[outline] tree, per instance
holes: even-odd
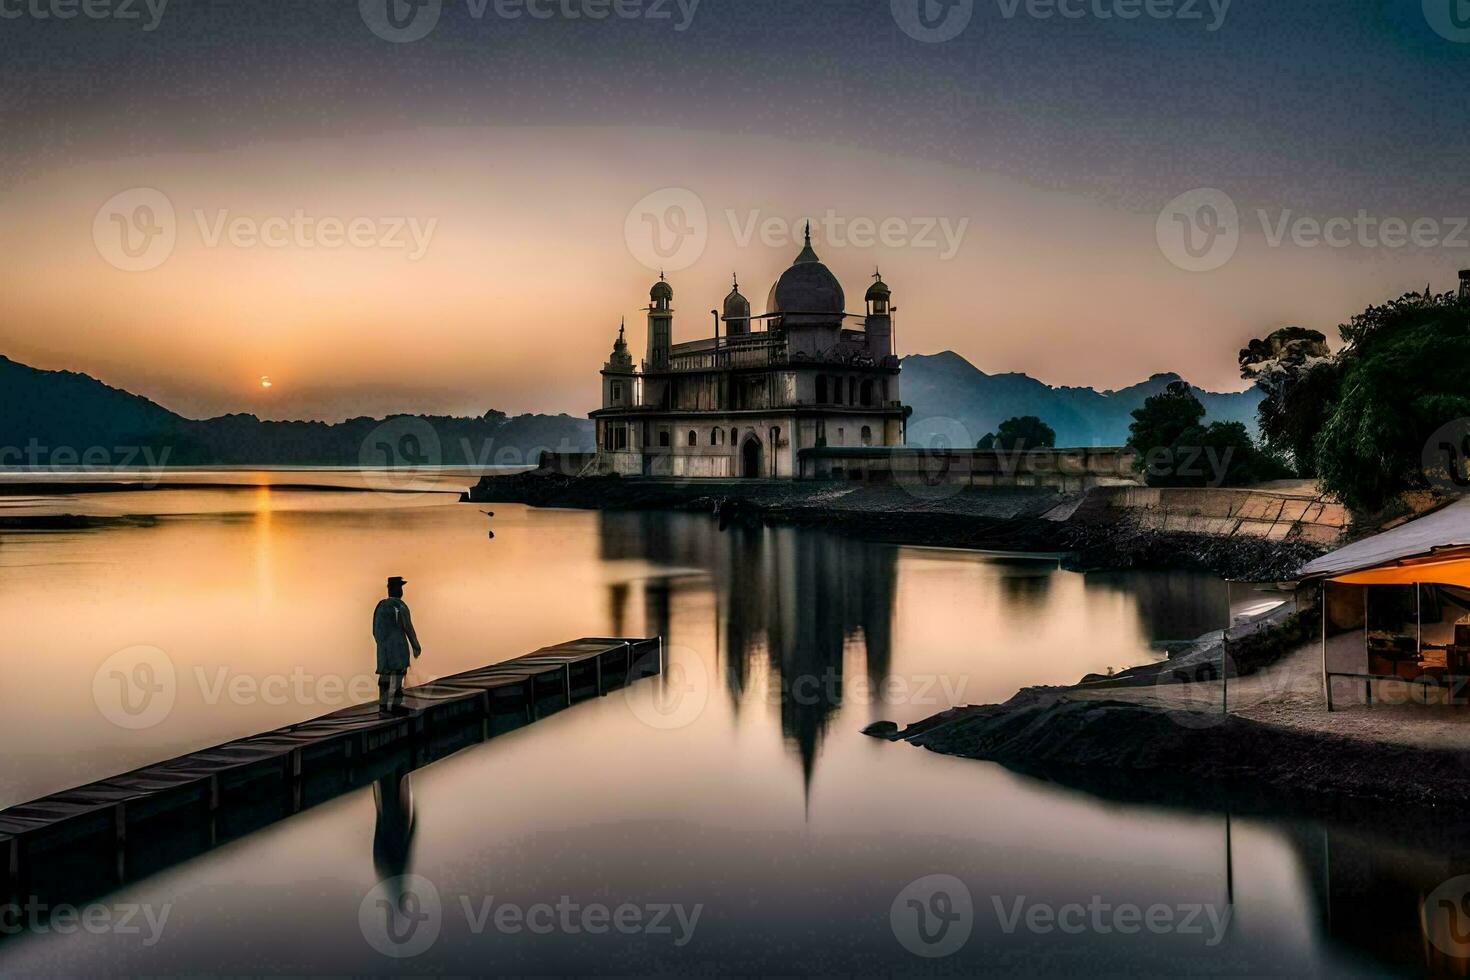
[[[1338,395],[1340,375],[1324,335],[1317,331],[1294,326],[1276,330],[1263,339],[1251,341],[1238,357],[1242,377],[1254,381],[1265,396],[1258,409],[1259,428],[1266,447],[1273,452],[1288,457],[1302,476],[1316,476],[1315,441]]]
[[[1440,428],[1470,419],[1470,306],[1458,302],[1453,295],[1409,295],[1382,306],[1372,307],[1339,329],[1346,345],[1337,358],[1341,389],[1315,441],[1316,466],[1322,486],[1353,508],[1372,511],[1380,508],[1403,491],[1427,486],[1426,455],[1435,452],[1434,437]]]
[[[1215,422],[1204,426],[1205,409],[1187,383],[1174,381],[1164,391],[1145,400],[1143,406],[1134,411],[1128,446],[1138,454],[1137,465],[1152,486],[1192,486],[1249,484],[1285,475],[1285,466],[1275,457],[1258,449],[1242,423],[1236,422]]]
[[[1184,433],[1198,427],[1206,411],[1187,383],[1175,380],[1169,384],[1163,392],[1149,397],[1140,408],[1133,411],[1128,446],[1143,455],[1151,450],[1173,446]]]
[[[1000,424],[998,433],[988,434],[979,441],[977,448],[987,450],[1017,451],[1031,449],[1054,448],[1056,444],[1056,432],[1036,415],[1010,418]]]

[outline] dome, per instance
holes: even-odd
[[[875,281],[869,288],[865,297],[866,301],[886,300],[890,298],[891,292],[889,288],[882,280],[877,273],[874,274]]]
[[[655,301],[673,299],[673,292],[671,287],[661,274],[659,281],[655,283],[650,292],[650,298]]]
[[[819,259],[810,244],[810,232],[808,227],[806,244],[793,265],[785,271],[773,286],[768,297],[767,313],[816,314],[842,315],[845,307],[845,295],[840,283],[835,276]]]

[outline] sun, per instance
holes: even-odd
[[[261,389],[266,390],[273,387],[273,383],[268,376],[261,376],[259,380],[259,385]]]

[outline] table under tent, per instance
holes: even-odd
[[[1462,499],[1421,518],[1354,543],[1311,562],[1300,571],[1301,580],[1322,582],[1322,670],[1328,711],[1346,695],[1370,704],[1377,702],[1470,704],[1470,499]]]

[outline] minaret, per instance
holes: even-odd
[[[672,342],[672,329],[673,311],[672,307],[673,291],[661,271],[659,281],[651,288],[648,312],[647,352],[644,371],[665,371],[669,367]]]
[[[865,297],[866,308],[865,329],[868,349],[875,362],[882,364],[886,358],[893,355],[891,307],[891,291],[883,281],[880,272],[875,269],[873,284],[869,288]]]
[[[634,365],[625,340],[625,322],[620,327],[609,358],[602,369],[603,387],[602,408],[620,408],[634,406]]]
[[[737,277],[732,275],[732,292],[724,299],[724,312],[723,319],[726,325],[726,335],[732,337],[748,334],[751,328],[751,309],[749,301],[740,293]]]

